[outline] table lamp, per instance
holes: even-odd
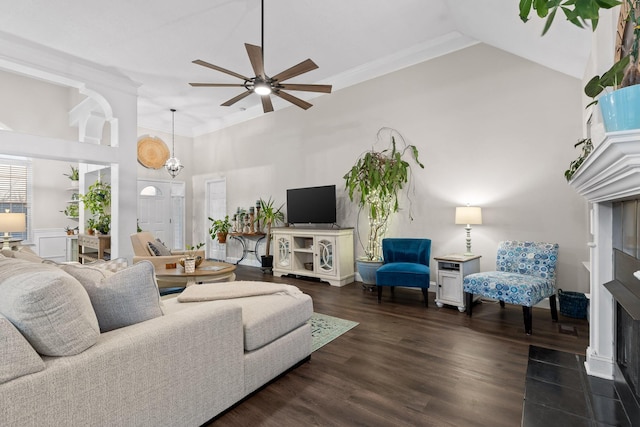
[[[7,249],[11,250],[10,241],[10,232],[24,232],[26,229],[26,217],[24,213],[14,213],[7,212],[3,213],[0,213],[0,231],[4,231],[3,239],[3,243],[2,250]]]
[[[482,213],[480,207],[465,206],[463,207],[456,207],[455,218],[455,224],[460,225],[465,225],[466,235],[466,253],[463,254],[466,256],[474,255],[471,251],[471,236],[470,238],[471,225],[482,224]]]

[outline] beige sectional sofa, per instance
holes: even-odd
[[[57,266],[1,257],[0,263],[0,426],[200,426],[311,354],[311,332],[307,322],[313,311],[311,298],[292,287],[283,292],[204,302],[181,302],[176,298],[160,302],[153,278],[153,264],[142,262],[115,273],[99,266]]]

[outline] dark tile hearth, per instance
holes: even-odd
[[[612,426],[631,427],[640,426],[640,420],[630,419],[626,412],[616,389],[614,381],[588,376],[584,368],[584,356],[534,346],[530,346],[526,380],[522,427],[571,427],[575,426],[600,427]]]

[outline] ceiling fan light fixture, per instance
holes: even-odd
[[[270,85],[263,81],[256,81],[254,85],[254,92],[262,96],[271,94],[272,92]]]

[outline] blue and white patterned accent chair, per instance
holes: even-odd
[[[464,278],[463,287],[466,299],[467,315],[472,316],[472,309],[473,295],[479,295],[500,301],[500,305],[504,308],[505,303],[523,306],[523,311],[526,335],[532,335],[532,315],[531,308],[545,298],[549,297],[553,322],[558,320],[557,311],[555,281],[559,245],[555,243],[545,243],[525,241],[504,241],[499,243],[496,262],[496,271],[477,273],[468,275]]]

